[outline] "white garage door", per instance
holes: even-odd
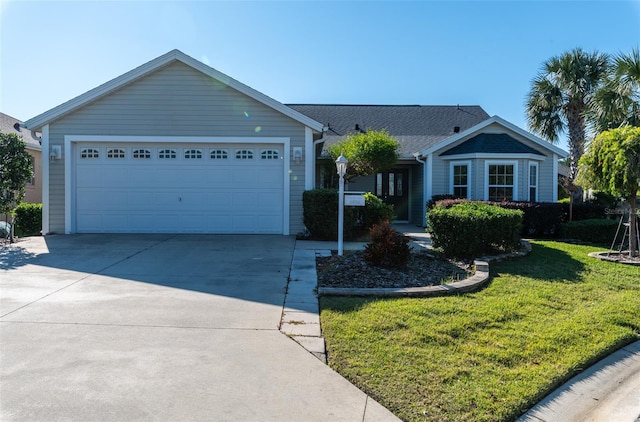
[[[176,233],[283,233],[284,165],[282,144],[215,144],[177,145],[91,144],[77,143],[75,149],[75,204],[76,232],[105,233],[111,232],[140,233],[166,232]]]

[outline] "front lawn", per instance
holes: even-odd
[[[640,332],[640,268],[600,261],[586,256],[596,248],[555,242],[533,242],[531,256],[491,265],[492,283],[480,292],[449,297],[405,299],[321,298],[321,320],[330,366],[405,421],[509,421],[515,419],[555,387],[606,354],[637,339]]]

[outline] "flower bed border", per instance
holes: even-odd
[[[531,251],[531,246],[529,242],[525,240],[521,240],[521,250],[516,252],[503,254],[494,256],[482,257],[474,260],[475,274],[469,278],[448,284],[420,287],[394,288],[347,288],[325,287],[317,287],[318,296],[361,296],[384,297],[433,297],[463,293],[472,292],[484,287],[489,282],[489,263],[528,255]]]

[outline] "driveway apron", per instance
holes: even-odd
[[[31,238],[0,251],[0,420],[38,420],[127,421],[131,420],[326,421],[395,420],[394,416],[278,330],[284,301],[295,239],[287,236],[139,235],[72,235]]]

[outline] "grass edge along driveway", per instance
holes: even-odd
[[[492,284],[480,292],[439,298],[376,299],[322,297],[320,303],[322,324],[330,366],[405,421],[513,421],[558,385],[610,352],[637,339],[640,332],[640,268],[600,261],[586,255],[598,248],[564,243],[535,241],[531,255],[527,257],[491,265]]]

